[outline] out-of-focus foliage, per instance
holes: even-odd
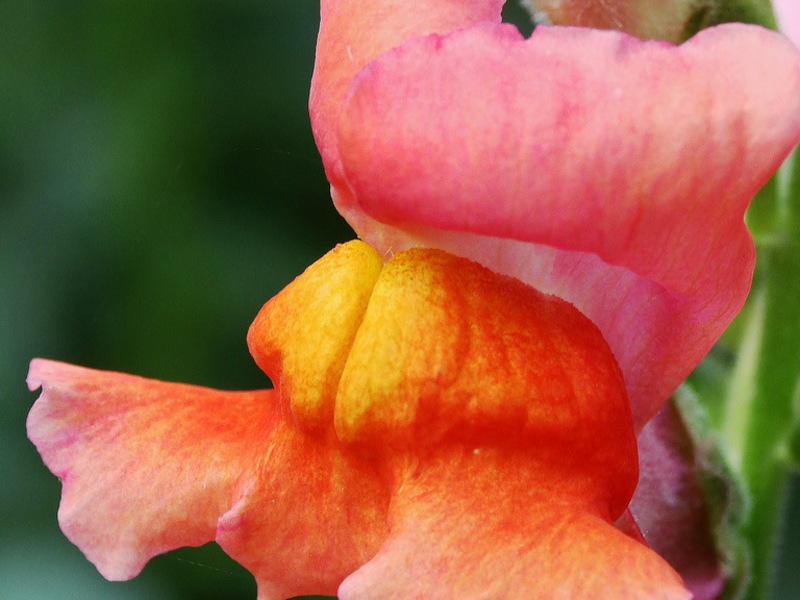
[[[334,210],[309,127],[306,106],[318,21],[318,3],[311,1],[71,2],[12,0],[0,4],[0,353],[1,416],[0,421],[0,597],[5,600],[100,599],[254,599],[252,577],[213,546],[182,551],[153,560],[141,577],[128,584],[108,584],[58,530],[56,520],[59,486],[25,438],[24,419],[34,397],[23,385],[30,357],[41,356],[165,379],[233,389],[267,387],[268,381],[251,360],[245,344],[246,329],[263,302],[337,242],[353,236]]]
[[[41,356],[164,379],[231,389],[263,387],[267,381],[249,357],[244,340],[247,327],[263,302],[337,242],[353,237],[330,203],[327,184],[310,134],[306,106],[318,20],[318,3],[313,0],[198,0],[161,3],[92,1],[8,0],[0,3],[0,405],[0,597],[4,600],[234,600],[255,598],[253,578],[214,546],[178,551],[153,560],[138,579],[124,584],[106,582],[57,529],[56,512],[60,487],[24,436],[24,419],[35,396],[23,386],[29,359]],[[800,585],[796,561],[780,575],[788,598],[794,598]],[[800,506],[795,503],[788,518],[799,529]],[[800,549],[788,543],[784,555],[798,557]]]

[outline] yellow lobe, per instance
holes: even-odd
[[[351,346],[366,309],[371,293],[382,267],[382,260],[375,250],[360,241],[352,241],[337,247],[311,266],[262,308],[248,331],[248,344],[255,361],[271,378],[280,391],[282,400],[288,403],[299,426],[306,429],[328,428],[332,424],[336,391]]]
[[[535,443],[556,448],[562,441],[585,456],[608,444],[634,446],[633,433],[611,440],[630,425],[629,407],[621,373],[599,330],[573,306],[558,298],[545,295],[516,280],[499,275],[471,261],[432,249],[413,249],[393,257],[382,270],[345,364],[336,398],[335,427],[340,439],[351,442],[378,442],[397,446],[430,445],[445,441],[477,441]]]

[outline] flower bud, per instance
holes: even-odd
[[[660,39],[678,43],[687,39],[702,29],[727,22],[738,22],[751,23],[774,27],[775,23],[770,4],[768,0],[534,0],[524,0],[537,19],[544,16],[553,23],[559,25],[572,25],[604,29],[616,29],[630,33],[642,39]]]

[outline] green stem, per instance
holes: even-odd
[[[732,381],[724,433],[731,460],[749,487],[751,503],[750,517],[743,532],[750,544],[752,564],[752,585],[746,597],[750,600],[766,600],[769,596],[776,555],[776,539],[780,528],[788,478],[787,446],[796,416],[794,407],[800,372],[800,219],[797,214],[800,209],[800,196],[796,176],[794,182],[785,182],[777,187],[777,201],[774,205],[772,231],[763,247],[759,247],[758,268],[751,321],[743,342],[737,371]],[[800,163],[798,154],[792,162]]]

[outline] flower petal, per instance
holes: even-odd
[[[499,23],[501,19],[501,10],[505,0],[416,0],[412,2],[397,0],[371,0],[367,5],[361,0],[322,0],[320,29],[309,103],[313,130],[330,182],[342,183],[336,136],[341,103],[353,77],[363,66],[386,51],[414,37],[434,33],[445,33],[483,21]]]
[[[224,392],[193,386],[161,382],[118,373],[98,371],[38,358],[32,362],[28,379],[29,389],[44,388],[28,416],[28,434],[50,469],[64,484],[58,520],[64,533],[109,580],[124,580],[135,576],[152,556],[184,545],[199,545],[213,540],[219,516],[229,508],[234,484],[256,460],[256,454],[276,423],[277,407],[273,391]]]
[[[749,289],[754,259],[753,245],[742,220],[746,204],[800,138],[800,60],[785,38],[757,27],[736,24],[707,29],[679,48],[662,42],[643,42],[618,32],[539,27],[527,41],[512,27],[483,25],[451,34],[416,39],[370,63],[355,77],[341,115],[339,147],[347,186],[333,186],[337,207],[365,239],[380,250],[399,250],[412,245],[433,245],[470,258],[572,302],[601,328],[625,375],[637,428],[641,427],[699,361],[739,309]]]
[[[255,475],[240,486],[232,509],[221,518],[216,539],[226,552],[253,573],[257,580],[259,600],[279,600],[305,594],[333,594],[345,577],[373,556],[385,538],[389,495],[373,464],[344,449],[335,440],[303,435],[290,422],[282,421],[273,434],[269,448],[255,467]]]
[[[415,248],[393,256],[384,266],[378,278],[343,369],[336,398],[334,418],[337,436],[343,441],[387,448],[420,448],[451,442],[532,446],[559,457],[569,453],[579,457],[597,487],[613,489],[615,511],[621,512],[629,501],[637,479],[636,462],[619,459],[636,453],[636,445],[623,378],[605,341],[595,326],[571,305],[465,259],[434,249]]]
[[[344,581],[338,592],[340,600],[436,600],[526,597],[535,600],[567,599],[578,600],[686,599],[691,596],[682,586],[679,577],[657,554],[613,528],[605,510],[589,496],[526,454],[485,448],[452,447],[430,455],[409,455],[396,463],[395,493],[390,512],[392,527],[389,539],[371,561]]]
[[[298,426],[306,431],[319,431],[332,426],[336,393],[349,351],[367,305],[373,287],[382,267],[381,257],[369,246],[356,240],[338,246],[308,268],[283,290],[264,305],[249,328],[248,345],[256,362],[280,390],[283,402],[288,405]]]

